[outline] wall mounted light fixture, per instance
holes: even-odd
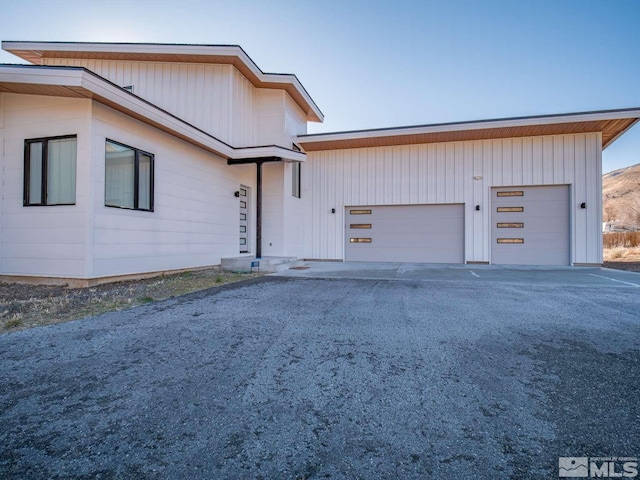
[[[475,209],[476,211],[480,211],[480,205],[476,205]]]
[[[240,193],[239,191],[235,191],[234,194],[235,197],[239,198],[240,194]]]
[[[332,214],[335,214],[336,213],[336,209],[334,208],[332,208],[331,211]]]
[[[586,203],[584,202],[583,203],[582,202],[580,206],[581,208],[582,209],[586,209]]]

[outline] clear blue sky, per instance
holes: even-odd
[[[408,1],[260,0],[133,0],[19,0],[3,3],[0,19],[0,36],[5,40],[149,42],[174,43],[240,44],[263,71],[295,73],[327,117],[324,124],[310,124],[310,133],[321,132],[619,108],[640,107],[640,0],[414,0]],[[604,172],[640,162],[640,125],[636,126],[603,153]],[[19,59],[2,51],[0,63],[19,63]]]

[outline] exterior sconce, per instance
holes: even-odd
[[[480,205],[476,205],[475,209],[476,211],[480,211]]]
[[[332,214],[335,214],[336,212],[335,208],[332,208],[331,211]]]
[[[235,197],[239,198],[240,194],[240,193],[239,191],[235,191],[234,194]]]
[[[584,202],[583,203],[582,202],[580,206],[581,208],[582,209],[586,209],[586,203]]]

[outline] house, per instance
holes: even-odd
[[[597,265],[602,263],[601,152],[640,119],[640,108],[309,135],[306,122],[322,122],[323,114],[295,75],[263,73],[239,46],[32,42],[8,41],[1,46],[32,65],[0,65],[0,189],[0,275],[6,279],[21,279],[93,282],[130,276],[220,264],[224,257],[281,256],[312,259],[556,265]]]

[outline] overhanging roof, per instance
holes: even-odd
[[[640,118],[640,108],[626,109],[511,118],[436,124],[404,127],[302,135],[297,137],[297,141],[307,152],[315,151],[418,144],[489,139],[597,132],[602,132],[602,144],[603,150],[635,124]]]
[[[266,73],[259,68],[239,45],[201,45],[167,44],[107,43],[41,42],[3,41],[1,48],[35,65],[42,65],[44,58],[61,58],[111,60],[187,63],[226,64],[235,66],[254,86],[260,88],[286,90],[307,115],[307,121],[323,122],[323,114],[294,74]]]
[[[257,157],[279,157],[286,161],[305,162],[306,154],[275,145],[238,148],[232,146],[137,96],[112,83],[90,71],[81,67],[61,67],[18,65],[0,65],[0,92],[36,95],[91,99],[190,143],[227,159],[241,159]]]

